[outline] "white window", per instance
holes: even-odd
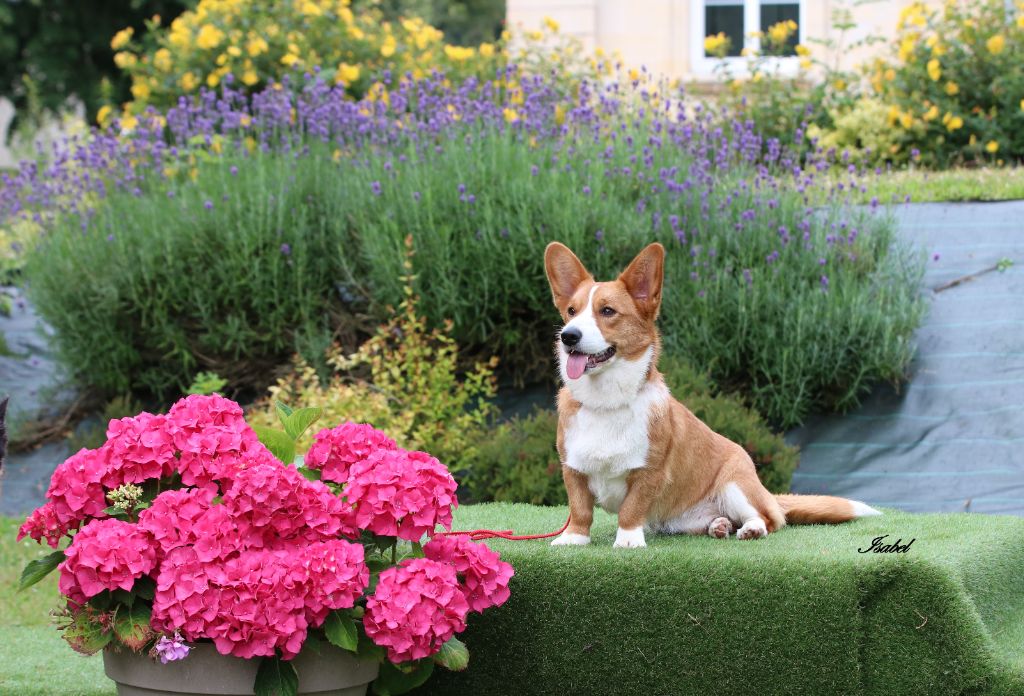
[[[691,0],[691,63],[694,74],[703,77],[714,75],[717,66],[724,62],[732,74],[741,75],[747,72],[748,59],[740,55],[744,48],[759,52],[762,42],[755,32],[767,32],[768,28],[780,22],[791,20],[798,24],[797,32],[789,39],[784,55],[769,60],[769,69],[777,69],[783,73],[795,73],[799,62],[795,55],[795,46],[802,41],[804,33],[804,12],[806,0]],[[707,55],[704,48],[704,38],[721,32],[730,39],[730,47],[725,59]]]

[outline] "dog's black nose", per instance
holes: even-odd
[[[560,336],[562,343],[569,347],[573,347],[579,343],[582,337],[582,332],[577,328],[571,328],[567,327],[562,329]]]

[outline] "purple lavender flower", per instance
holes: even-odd
[[[282,243],[280,247],[280,253],[286,257],[291,255],[291,246],[287,243]]]
[[[531,175],[533,176],[537,176],[539,169],[537,165],[533,165],[532,167],[531,165]]]
[[[214,206],[212,201],[208,199],[204,202],[204,208],[208,210],[212,210]]]
[[[827,275],[822,275],[820,278],[820,284],[823,291],[827,291],[829,288],[829,279]]]
[[[940,260],[940,254],[938,253],[934,253],[933,256],[933,261],[937,262],[938,261]]]
[[[419,202],[421,198],[421,195],[419,191],[414,191],[412,194],[414,201]]]
[[[376,196],[380,196],[382,191],[381,183],[378,181],[372,181],[371,184],[371,189],[372,193]]]
[[[232,165],[229,170],[229,171],[232,176],[236,176],[237,175],[239,170],[237,166],[233,165]]]
[[[154,656],[158,658],[162,664],[167,664],[168,662],[181,660],[187,657],[191,649],[184,641],[181,635],[176,631],[172,639],[164,635],[158,640],[153,649]]]

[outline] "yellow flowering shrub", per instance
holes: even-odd
[[[441,31],[416,17],[387,22],[371,5],[355,11],[348,0],[284,0],[270,4],[261,0],[201,0],[165,27],[154,16],[141,40],[136,41],[130,28],[117,33],[111,42],[117,65],[131,77],[133,101],[125,106],[128,113],[140,113],[149,103],[163,108],[176,102],[180,95],[193,93],[204,87],[216,88],[227,75],[253,92],[289,74],[319,69],[326,79],[344,84],[354,96],[363,96],[387,69],[395,81],[407,71],[420,78],[437,67],[455,81],[471,75],[492,78],[503,54],[503,47],[488,43],[473,48],[447,45]]]
[[[453,468],[460,462],[472,458],[484,432],[495,414],[495,408],[491,403],[497,387],[494,375],[497,359],[478,364],[460,376],[458,345],[449,335],[451,323],[429,331],[418,309],[418,298],[413,289],[415,277],[411,274],[412,240],[407,236],[404,284],[405,298],[388,321],[352,355],[346,356],[336,346],[327,355],[331,373],[325,382],[306,361],[298,360],[292,373],[282,378],[270,389],[268,398],[259,404],[249,416],[250,423],[276,427],[276,402],[313,405],[324,409],[322,423],[336,424],[346,420],[369,423],[385,432],[404,448],[428,451]],[[306,433],[302,445],[308,445],[314,433]]]
[[[874,61],[866,70],[873,101],[886,105],[886,120],[897,148],[889,156],[896,160],[907,159],[915,149],[926,163],[943,165],[954,162],[980,160],[998,161],[1024,157],[1024,63],[1024,0],[1008,4],[1002,0],[948,0],[943,3],[914,2],[904,8],[897,21],[897,32],[888,57]]]

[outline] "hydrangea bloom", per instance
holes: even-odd
[[[418,541],[426,534],[433,532],[438,523],[450,530],[452,519],[452,508],[458,504],[455,495],[456,483],[447,469],[435,458],[423,452],[409,452],[402,450],[377,450],[352,466],[345,492],[346,500],[354,506],[354,521],[357,526],[380,535],[395,536],[412,541]]]
[[[144,412],[137,416],[111,420],[106,433],[108,439],[101,449],[108,461],[108,466],[101,482],[109,490],[126,483],[139,483],[148,479],[160,478],[172,474],[175,464],[175,450],[170,432],[166,426],[166,416],[149,414]]]
[[[305,588],[306,617],[311,626],[320,626],[331,610],[351,608],[361,596],[369,581],[369,570],[364,561],[364,550],[362,546],[339,540],[335,540],[308,545],[296,556],[306,575],[304,582]]]
[[[246,543],[256,546],[272,546],[275,539],[287,540],[300,536],[308,541],[319,541],[335,537],[341,532],[354,536],[358,533],[344,524],[345,505],[322,483],[307,480],[296,468],[284,466],[277,462],[257,464],[238,473],[231,487],[224,495],[224,504],[239,531],[247,539]]]
[[[207,486],[214,481],[231,481],[237,472],[256,462],[269,460],[273,457],[259,441],[254,431],[245,421],[241,407],[235,402],[217,395],[190,395],[174,404],[168,413],[167,418],[174,445],[180,452],[177,466],[185,485]]]
[[[465,536],[437,536],[424,546],[424,553],[428,559],[452,564],[460,577],[462,589],[471,610],[477,612],[482,612],[489,607],[501,605],[510,597],[509,582],[514,573],[512,566],[500,560],[500,555],[482,543],[475,543]]]
[[[136,579],[148,574],[154,569],[156,562],[156,548],[148,532],[133,524],[116,519],[93,520],[80,530],[65,553],[66,559],[58,566],[60,573],[59,586],[61,593],[78,605],[105,590],[131,590]]]
[[[44,538],[49,546],[53,548],[57,547],[61,538],[70,531],[69,525],[60,521],[51,502],[47,503],[33,511],[19,529],[17,542],[29,535],[33,540],[41,543]]]
[[[400,565],[381,572],[374,594],[368,598],[363,623],[366,633],[376,644],[386,648],[390,662],[401,662],[423,658],[435,654],[456,633],[465,629],[465,621],[469,607],[458,584],[455,570],[451,565],[424,558],[404,560]]]
[[[370,454],[379,450],[393,450],[397,447],[395,442],[382,432],[369,425],[346,422],[334,428],[320,430],[316,435],[313,443],[304,458],[305,466],[322,471],[323,480],[344,484],[348,479],[351,466],[367,458]]]
[[[78,528],[79,524],[89,518],[99,518],[106,517],[104,511],[107,506],[104,488],[101,482],[107,471],[107,460],[104,452],[97,450],[82,449],[59,465],[53,473],[46,495],[52,507],[52,513],[61,526],[70,529]]]
[[[175,548],[196,543],[199,531],[195,524],[210,508],[210,504],[214,496],[214,491],[210,489],[189,488],[163,492],[154,499],[150,507],[140,512],[138,521],[139,527],[146,530],[151,534],[162,557]]]

